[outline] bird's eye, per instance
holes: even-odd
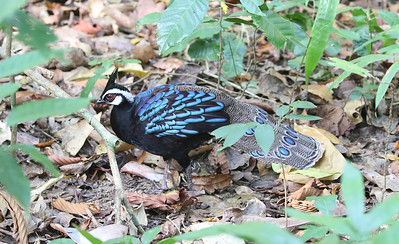
[[[109,102],[111,102],[115,99],[116,95],[114,94],[108,94],[105,96],[105,100]]]

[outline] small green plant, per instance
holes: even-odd
[[[333,217],[329,212],[334,205],[332,204],[333,198],[325,200],[317,206],[323,213],[323,215],[315,215],[302,212],[292,209],[287,209],[287,213],[293,217],[311,222],[313,225],[307,227],[307,232],[313,232],[312,236],[308,234],[301,240],[305,241],[311,237],[324,239],[328,238],[329,242],[323,243],[341,243],[339,238],[345,238],[348,242],[357,243],[361,242],[385,244],[397,243],[397,233],[399,230],[399,221],[393,218],[399,213],[399,195],[394,195],[380,204],[371,209],[369,212],[365,213],[365,204],[364,200],[365,196],[363,183],[363,177],[359,171],[349,163],[347,163],[341,179],[342,187],[342,193],[347,213],[347,217]],[[384,225],[384,229],[379,229]],[[329,232],[326,238],[327,231]]]
[[[38,20],[28,15],[18,8],[23,7],[25,0],[5,0],[4,4],[5,8],[0,11],[0,28],[7,31],[9,38],[12,34],[12,27],[17,27],[19,31],[16,38],[23,43],[33,48],[35,50],[22,54],[14,55],[3,60],[0,64],[0,78],[12,75],[26,70],[35,66],[46,62],[55,57],[61,58],[65,50],[55,50],[48,48],[49,43],[55,41],[56,37],[49,27],[45,25]],[[25,177],[20,166],[15,158],[13,157],[11,152],[18,150],[27,154],[35,161],[40,163],[51,172],[54,176],[58,177],[59,173],[47,156],[41,153],[32,145],[27,145],[16,144],[12,145],[4,145],[0,146],[0,182],[8,192],[16,198],[26,210],[29,208],[30,196],[30,187],[28,179]],[[83,98],[59,99],[55,98],[32,102],[28,102],[15,107],[10,113],[6,120],[8,127],[31,120],[58,115],[71,114],[89,105],[90,98]],[[0,100],[12,95],[19,89],[19,85],[14,83],[9,83],[0,86]]]

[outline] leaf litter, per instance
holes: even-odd
[[[215,156],[213,143],[210,148],[194,155],[194,178],[195,196],[189,195],[182,189],[164,194],[160,182],[163,164],[158,156],[148,155],[141,157],[143,151],[136,149],[120,149],[117,155],[118,162],[124,165],[122,179],[130,201],[144,211],[148,218],[148,229],[157,225],[163,225],[159,239],[175,235],[183,231],[201,228],[223,221],[237,223],[248,221],[267,221],[284,227],[285,222],[282,203],[284,195],[281,172],[274,167],[255,163],[240,153],[226,151]],[[11,220],[19,215],[18,207],[0,203],[0,227],[10,232],[21,231],[14,238],[18,241],[26,231],[36,235],[29,235],[29,241],[46,241],[64,236],[59,230],[70,228],[73,222],[88,230],[97,230],[114,222],[114,189],[112,175],[107,172],[108,160],[101,148],[102,142],[84,120],[74,115],[48,118],[20,125],[18,136],[21,143],[35,144],[50,155],[52,161],[61,165],[75,165],[71,168],[60,168],[66,176],[55,179],[25,156],[17,154],[17,158],[21,162],[35,192],[31,210],[32,218],[26,228]],[[138,84],[133,82],[154,72],[172,72],[197,75],[217,74],[215,67],[200,66],[192,69],[187,68],[189,64],[176,57],[162,58],[157,51],[155,25],[143,25],[137,33],[133,31],[138,19],[153,10],[161,12],[165,9],[165,2],[141,0],[129,3],[120,2],[111,10],[104,5],[103,0],[76,3],[69,6],[41,1],[27,4],[27,11],[53,27],[59,39],[56,46],[60,48],[74,48],[68,54],[72,59],[72,64],[63,64],[56,61],[50,62],[44,66],[58,74],[53,80],[72,95],[78,96],[96,68],[89,68],[88,63],[91,59],[118,57],[139,59],[143,64],[125,64],[121,69],[120,83],[132,85],[132,91],[136,93],[159,84],[164,76],[152,75]],[[373,111],[371,104],[362,100],[347,100],[359,82],[359,77],[353,76],[330,93],[326,93],[327,84],[312,84],[307,87],[302,86],[297,99],[308,89],[311,101],[318,105],[317,109],[307,112],[325,118],[320,121],[297,127],[322,141],[326,151],[323,158],[314,169],[298,174],[297,170],[285,168],[290,203],[293,207],[307,211],[315,211],[312,201],[306,201],[307,196],[337,194],[339,187],[321,184],[330,181],[336,182],[342,173],[345,160],[343,154],[354,162],[364,166],[361,170],[367,180],[365,184],[370,194],[367,203],[371,206],[380,202],[383,195],[398,192],[399,119],[396,111],[393,116],[393,122],[389,128],[386,110]],[[257,61],[264,61],[254,79],[258,87],[248,89],[255,95],[241,100],[260,106],[272,114],[280,105],[289,103],[291,89],[297,74],[288,67],[278,62],[293,55],[278,51],[263,37],[259,37],[256,51]],[[17,93],[17,103],[48,98],[49,94],[27,81]],[[382,191],[384,183],[383,158],[379,157],[385,146],[387,128],[393,131],[388,144],[390,165],[387,174],[387,193]],[[98,97],[107,79],[97,81],[97,87],[93,91]],[[101,115],[101,120],[109,129],[109,108]],[[181,182],[180,174],[171,166],[171,176],[176,179],[175,184]],[[289,218],[288,227],[297,227],[305,223]],[[9,103],[6,99],[1,117],[5,118],[9,112]],[[10,139],[7,128],[1,136],[2,143]],[[353,53],[342,49],[339,55],[344,58]],[[243,75],[239,79],[244,85],[249,79]],[[178,211],[191,207],[191,212]],[[171,218],[169,213],[181,213]],[[345,11],[341,18],[347,18]],[[80,17],[74,15],[79,11]]]

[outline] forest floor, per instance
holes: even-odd
[[[353,100],[348,99],[357,87],[364,87],[366,81],[360,76],[352,75],[324,97],[329,85],[338,71],[317,70],[319,81],[312,80],[309,86],[304,85],[304,74],[291,69],[287,62],[295,56],[289,51],[277,50],[260,34],[256,39],[256,49],[257,65],[252,82],[242,97],[240,96],[252,74],[244,74],[234,80],[236,86],[224,86],[225,91],[245,102],[260,106],[274,116],[275,109],[294,100],[307,100],[313,102],[318,108],[307,110],[308,114],[320,116],[323,120],[313,122],[297,121],[296,130],[309,134],[322,141],[326,149],[323,163],[315,167],[320,171],[302,175],[289,168],[285,168],[288,193],[288,203],[295,208],[307,212],[317,211],[310,201],[304,200],[308,196],[338,194],[338,205],[332,212],[339,217],[345,214],[339,191],[340,178],[346,161],[352,161],[365,177],[366,205],[368,209],[381,202],[382,198],[399,191],[399,119],[398,98],[393,95],[392,90],[398,95],[398,84],[394,82],[394,89],[388,91],[385,102],[375,112],[373,99],[360,98]],[[120,149],[117,153],[117,161],[121,168],[123,185],[145,229],[163,225],[158,240],[181,233],[225,222],[265,221],[285,228],[284,207],[284,187],[281,170],[261,163],[232,149],[216,154],[220,146],[213,140],[206,143],[192,154],[194,176],[195,191],[188,194],[184,175],[176,163],[171,170],[171,178],[167,182],[171,190],[166,192],[162,188],[164,162],[159,156],[148,154],[136,148]],[[134,94],[164,83],[191,83],[217,88],[218,62],[205,62],[187,61],[187,53],[173,54],[163,58],[157,50],[155,25],[144,25],[136,33],[135,28],[138,19],[153,11],[162,12],[165,8],[164,1],[119,2],[114,9],[104,9],[102,0],[92,0],[65,4],[43,1],[29,1],[26,11],[51,26],[58,37],[56,48],[70,48],[71,64],[63,64],[54,60],[42,66],[54,72],[52,81],[71,95],[77,97],[96,68],[89,65],[89,61],[100,58],[140,59],[142,64],[127,64],[120,68],[119,82],[130,88]],[[78,115],[53,117],[24,123],[18,126],[18,143],[35,145],[55,163],[64,177],[55,179],[40,165],[33,162],[25,154],[17,154],[33,190],[48,183],[44,191],[40,192],[31,204],[28,226],[30,243],[66,237],[61,230],[75,224],[88,231],[112,224],[115,220],[114,202],[115,190],[103,141],[88,123]],[[17,104],[47,98],[51,95],[25,76],[20,75],[16,78],[22,85],[17,94]],[[13,230],[14,223],[4,204],[0,200],[0,214],[6,218],[0,221],[0,242],[13,243],[9,235]],[[92,104],[104,125],[111,130],[109,119],[111,108]],[[1,103],[0,126],[5,126],[4,121],[10,111],[10,100]],[[302,233],[298,228],[306,222],[288,218],[288,228],[298,235]],[[99,79],[92,92],[92,97],[97,98],[105,87],[107,79]],[[385,74],[384,64],[376,64],[374,76],[381,77]],[[352,54],[349,43],[337,56],[343,59]],[[9,142],[9,134],[7,130],[0,137],[1,144]],[[121,211],[123,223],[127,226],[129,216],[126,211]],[[125,231],[126,227],[114,226],[112,232]],[[23,48],[16,40],[13,44],[14,51]],[[386,175],[386,191],[384,191],[384,175]],[[364,1],[351,1],[358,5]],[[252,47],[248,47],[248,56],[252,51]],[[0,43],[5,36],[0,33]],[[321,177],[320,170],[327,174]],[[398,3],[392,9],[399,9]]]

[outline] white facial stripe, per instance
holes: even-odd
[[[113,101],[112,102],[108,102],[108,104],[115,105],[120,105],[118,104],[122,103],[123,100],[121,96],[117,95]]]
[[[131,103],[133,102],[134,97],[130,92],[122,90],[115,88],[109,90],[102,96],[104,97],[108,94],[120,94],[125,97],[126,100]],[[119,105],[122,101],[121,101],[117,104]],[[113,103],[112,103],[112,104],[116,105]]]

